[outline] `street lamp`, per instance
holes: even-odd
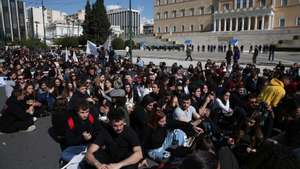
[[[36,36],[35,34],[37,40],[38,38],[38,24],[41,22],[38,21],[33,22],[36,24]]]
[[[43,24],[44,38],[44,43],[46,46],[46,34],[45,23],[45,19],[44,12],[46,8],[44,6],[44,1],[42,0],[42,12]]]
[[[130,60],[132,63],[132,11],[131,0],[129,0],[129,11],[130,9],[129,14],[129,48]]]

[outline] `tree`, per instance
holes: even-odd
[[[92,27],[93,19],[93,15],[91,6],[89,0],[88,0],[85,7],[85,19],[83,25],[82,24],[83,30],[83,35],[87,38],[85,39],[89,39],[92,37],[90,36],[94,34]]]
[[[57,45],[59,45],[63,47],[78,47],[79,43],[79,37],[66,37],[62,38],[59,38],[54,40],[54,44]]]
[[[87,2],[86,7],[85,23],[84,21],[83,28],[83,33],[86,38],[99,44],[103,44],[107,39],[110,33],[110,24],[107,15],[103,0],[96,0],[91,9],[91,6],[88,0]]]
[[[28,40],[18,41],[20,42],[15,42],[16,44],[17,46],[17,44],[23,46],[24,46],[32,50],[36,50],[45,49],[47,48],[47,45],[46,45],[39,40],[41,39],[26,39]]]
[[[121,38],[114,38],[116,39],[112,40],[111,44],[113,49],[120,50],[125,48],[125,44],[123,39]]]
[[[94,18],[93,22],[95,30],[95,42],[101,44],[105,43],[110,33],[110,26],[111,26],[107,16],[106,10],[103,0],[96,0],[95,4],[93,6],[93,12]]]

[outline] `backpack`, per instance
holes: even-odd
[[[69,117],[67,121],[68,125],[70,129],[74,129],[75,127],[74,119],[71,117]],[[90,114],[89,113],[88,118],[90,124],[94,124],[94,117]]]

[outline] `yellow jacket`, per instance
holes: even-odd
[[[269,106],[273,107],[277,107],[277,106],[280,101],[285,95],[286,93],[284,87],[284,83],[281,81],[275,78],[273,78],[270,82],[262,91],[259,96],[259,100],[262,101],[266,102]]]

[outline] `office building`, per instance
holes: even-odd
[[[130,10],[128,9],[119,8],[121,9],[116,9],[108,10],[107,12],[108,18],[112,26],[120,26],[121,30],[125,31],[124,32],[125,37],[128,38],[129,36],[129,30],[130,22],[129,20]],[[140,30],[140,12],[137,10],[132,10],[132,35],[134,36],[139,34]]]
[[[11,41],[18,40],[23,40],[27,38],[27,34],[25,18],[25,4],[23,1],[19,0],[0,0],[0,39],[2,40],[6,39]]]

